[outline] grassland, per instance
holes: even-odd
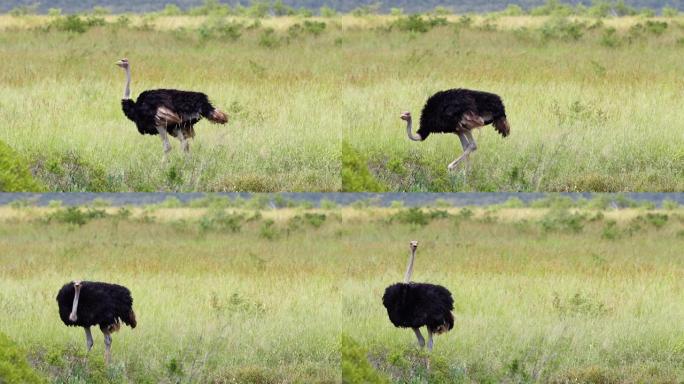
[[[79,24],[64,18],[0,16],[0,52],[5,59],[0,81],[4,89],[0,101],[1,133],[3,140],[27,159],[35,175],[53,191],[333,191],[357,188],[354,182],[343,185],[341,178],[341,144],[344,140],[376,179],[372,189],[398,191],[676,191],[684,190],[684,138],[679,95],[683,77],[680,61],[684,38],[683,19],[632,17],[602,19],[541,17],[449,17],[414,20],[392,16],[312,18],[283,17],[254,20],[249,18],[161,17],[148,15],[93,18],[95,26],[78,34]],[[171,87],[206,91],[216,104],[228,110],[233,119],[226,128],[200,123],[189,160],[179,154],[177,142],[170,162],[161,164],[161,144],[157,137],[141,137],[119,108],[124,76],[112,63],[122,55],[130,58],[133,70],[133,95],[148,88]],[[398,114],[404,109],[418,114],[426,98],[438,89],[465,87],[494,91],[504,97],[513,134],[503,140],[489,127],[474,135],[479,145],[468,172],[447,173],[446,165],[461,152],[456,136],[434,136],[419,145],[408,141]]]
[[[299,208],[259,211],[216,207],[204,209],[180,208],[0,208],[0,305],[3,315],[0,330],[29,352],[30,362],[53,382],[214,382],[218,383],[343,382],[340,372],[340,334],[355,341],[373,370],[396,383],[527,382],[678,382],[684,379],[684,328],[679,320],[684,316],[682,248],[684,244],[684,213],[681,209],[651,210],[640,208],[604,211],[592,209],[491,207],[484,209],[335,208],[323,211]],[[103,367],[101,338],[97,334],[95,349],[86,357],[82,331],[62,326],[53,297],[61,284],[75,278],[115,281],[127,285],[133,292],[139,328],[123,330],[114,336],[114,362],[108,370]],[[417,350],[412,332],[392,327],[380,302],[384,287],[402,278],[410,239],[421,240],[414,279],[446,285],[456,298],[456,326],[450,333],[437,337],[434,352],[429,356]]]

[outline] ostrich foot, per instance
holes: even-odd
[[[449,171],[453,171],[459,168],[459,163],[460,165],[463,160],[467,160],[468,158],[468,156],[464,154],[465,155],[463,155],[452,162],[447,167]]]

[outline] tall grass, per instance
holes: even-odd
[[[53,190],[141,191],[328,191],[345,189],[340,178],[342,140],[362,154],[383,191],[674,191],[683,189],[682,147],[679,62],[683,36],[682,19],[648,19],[636,17],[608,19],[529,17],[435,17],[345,16],[315,19],[291,17],[260,19],[233,18],[108,16],[102,19],[83,19],[77,27],[74,20],[0,16],[0,53],[6,58],[0,80],[5,89],[0,100],[1,135],[9,145],[31,160],[34,173]],[[147,88],[172,87],[204,91],[233,117],[228,127],[199,123],[191,159],[179,154],[177,142],[169,162],[162,164],[159,138],[140,135],[119,109],[124,76],[112,62],[127,55],[132,62],[134,95]],[[423,143],[408,142],[398,113],[411,109],[417,117],[426,98],[437,90],[464,86],[496,92],[504,98],[513,133],[503,140],[489,127],[475,134],[480,149],[471,157],[470,171],[446,172],[446,165],[461,153],[456,135],[433,136]]]
[[[555,213],[559,208],[498,208],[492,209],[413,209],[349,208],[315,211],[294,208],[267,211],[174,208],[124,209],[13,208],[1,211],[0,230],[0,329],[28,352],[33,365],[56,382],[340,382],[340,335],[345,334],[355,360],[364,355],[375,371],[395,382],[530,381],[589,381],[588,377],[603,377],[605,382],[682,381],[682,325],[676,321],[684,315],[681,297],[684,268],[679,251],[684,244],[684,223],[681,209],[647,212],[639,208],[620,211],[572,210],[573,227],[565,226],[568,216]],[[102,362],[102,337],[96,334],[95,349],[86,357],[83,331],[62,325],[54,298],[61,284],[76,278],[117,282],[130,287],[139,324],[135,330],[123,329],[114,336],[112,367],[105,369]],[[454,293],[456,326],[450,333],[436,337],[435,351],[429,356],[417,352],[412,332],[391,326],[380,300],[385,287],[401,278],[411,239],[421,241],[413,279],[442,284]],[[345,362],[345,372],[356,375],[355,362]],[[602,235],[608,226],[616,237]]]

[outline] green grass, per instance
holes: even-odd
[[[5,313],[0,329],[20,345],[36,369],[54,382],[125,382],[308,383],[390,379],[394,382],[678,382],[684,379],[684,327],[677,320],[684,316],[681,249],[684,245],[684,212],[680,209],[657,211],[635,208],[619,211],[575,210],[559,215],[563,208],[512,208],[426,210],[355,208],[313,211],[300,208],[260,211],[210,208],[80,209],[24,207],[0,209],[0,305]],[[95,349],[86,356],[83,331],[62,325],[54,298],[62,284],[75,278],[118,282],[131,288],[139,326],[134,330],[126,328],[114,335],[112,366],[103,366],[101,335],[96,332]],[[456,326],[449,334],[437,336],[432,355],[417,350],[412,332],[391,326],[380,300],[385,287],[402,278],[411,239],[421,241],[413,280],[443,284],[454,294]],[[604,236],[607,227],[613,235]]]
[[[29,160],[33,173],[53,191],[330,191],[364,189],[364,184],[348,174],[351,185],[343,185],[341,147],[345,140],[352,152],[362,153],[376,185],[391,191],[679,191],[684,189],[684,138],[680,132],[684,114],[680,106],[680,60],[684,31],[682,18],[651,19],[634,17],[604,19],[531,17],[464,17],[399,19],[392,16],[341,16],[308,20],[297,17],[254,19],[243,18],[159,17],[147,15],[59,21],[41,16],[0,17],[0,53],[5,59],[0,81],[4,86],[0,102],[1,134],[5,142]],[[176,141],[169,163],[162,164],[159,138],[140,135],[119,109],[124,73],[112,63],[125,55],[132,61],[134,96],[146,88],[171,87],[204,91],[232,117],[227,127],[200,122],[189,160],[179,153]],[[417,118],[424,101],[436,90],[465,87],[492,91],[503,96],[513,133],[504,140],[490,127],[475,133],[479,149],[471,158],[471,170],[448,173],[445,166],[462,152],[456,135],[434,135],[421,144],[407,140],[399,112],[410,109]]]

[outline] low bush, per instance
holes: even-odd
[[[47,381],[36,373],[28,364],[25,353],[17,347],[15,343],[10,340],[6,335],[0,333],[0,383],[5,384],[31,384],[46,383]]]
[[[35,180],[29,171],[28,164],[11,148],[0,140],[0,192],[33,192],[42,191],[46,188],[42,184]]]

